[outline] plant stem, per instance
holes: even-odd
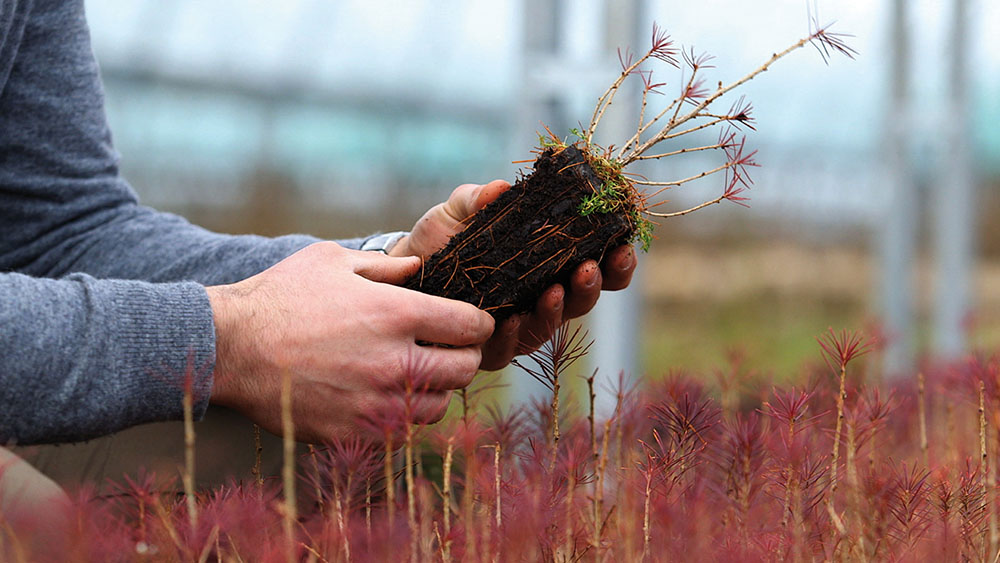
[[[565,501],[565,505],[564,542],[564,560],[575,560],[575,550],[573,528],[573,503],[575,494],[576,482],[572,473],[571,473],[568,480]]]
[[[369,542],[371,541],[372,523],[372,501],[371,478],[370,476],[366,478],[365,497],[365,511],[366,533],[366,537]]]
[[[295,481],[295,455],[294,424],[292,416],[292,395],[291,375],[289,371],[285,370],[282,375],[282,384],[280,401],[283,436],[283,458],[284,507],[283,514],[284,528],[286,543],[286,558],[290,563],[296,560],[296,546],[294,528],[298,518],[297,513]]]
[[[446,452],[443,464],[443,515],[444,533],[446,538],[441,546],[443,558],[446,563],[451,560],[450,552],[451,538],[450,540],[452,503],[451,498],[451,474],[453,461],[454,443],[454,437],[450,436],[448,440]]]
[[[761,66],[734,82],[726,86],[720,85],[718,89],[699,103],[688,113],[675,119],[671,119],[662,129],[645,142],[640,144],[621,159],[622,164],[626,165],[634,161],[648,150],[666,138],[674,128],[700,115],[704,109],[730,91],[753,79],[760,74],[768,70],[770,66],[780,59],[809,43],[813,36],[802,39],[780,52],[774,54]]]
[[[924,466],[929,468],[929,460],[926,412],[925,385],[925,381],[924,372],[918,373],[918,410],[920,438],[920,448],[922,453]]]
[[[558,444],[560,439],[559,418],[559,393],[560,389],[559,374],[559,370],[554,370],[552,381],[552,391],[551,410],[552,420],[551,424],[552,440],[549,468],[549,472],[553,472],[558,453]]]
[[[849,488],[850,504],[850,513],[854,518],[858,532],[857,542],[858,553],[852,552],[852,556],[860,560],[864,551],[864,540],[862,530],[861,502],[859,491],[859,479],[856,464],[856,457],[857,449],[855,425],[851,423],[847,425],[846,434],[845,459],[846,481]]]
[[[997,514],[995,508],[995,497],[997,485],[997,467],[995,463],[990,463],[987,469],[987,493],[986,504],[988,511],[989,539],[989,549],[988,554],[992,557],[997,553],[1000,536],[998,528]],[[984,426],[983,431],[984,439],[991,429],[985,425],[985,395],[983,383],[980,381],[983,412],[982,419]],[[988,458],[988,452],[984,444],[984,459]]]
[[[350,494],[352,477],[349,473],[343,494],[339,491],[336,492],[337,512],[341,538],[343,543],[343,549],[345,560],[349,563],[351,559],[351,555],[349,531],[349,514],[351,503],[351,498]]]
[[[254,477],[259,493],[263,486],[263,478],[261,469],[263,448],[261,438],[261,429],[259,425],[254,424],[254,437],[255,459],[253,467],[251,469],[251,473]]]
[[[419,548],[419,536],[416,519],[416,494],[413,471],[414,460],[413,451],[413,424],[407,424],[406,429],[404,450],[405,470],[404,474],[407,491],[407,520],[410,531],[411,543],[411,552],[410,559],[415,561],[418,556]]]
[[[393,461],[393,448],[391,431],[387,428],[385,432],[384,471],[388,522],[390,531],[394,528],[395,512],[395,495],[394,474],[392,465]]]
[[[647,471],[645,478],[644,500],[643,521],[643,548],[641,560],[645,560],[649,554],[650,534],[650,503],[651,485],[652,473]]]
[[[194,489],[195,461],[195,434],[193,416],[193,396],[190,383],[186,387],[183,399],[183,407],[185,442],[185,468],[183,479],[189,522],[192,533],[197,529],[198,511]]]
[[[592,456],[596,465],[598,457],[597,441],[595,431],[595,405],[596,395],[594,389],[594,384],[597,372],[596,367],[591,376],[586,379],[588,390],[589,403],[588,422]]]
[[[846,399],[846,363],[842,362],[840,368],[840,376],[839,391],[837,397],[837,416],[835,428],[833,448],[830,473],[830,489],[828,497],[828,504],[833,505],[833,496],[837,489],[837,476],[839,453],[839,444],[844,418],[844,403]]]
[[[495,504],[495,522],[498,541],[497,540],[498,551],[496,557],[501,560],[499,550],[502,543],[498,538],[502,538],[501,485],[501,473],[500,462],[501,446],[499,442],[494,445],[494,462]]]
[[[326,513],[325,501],[322,488],[320,468],[315,448],[313,444],[309,444],[308,449],[313,467],[314,481],[314,490],[321,515]]]
[[[462,421],[466,428],[468,427],[468,414],[469,410],[468,405],[467,390],[466,388],[462,388],[457,391],[461,399],[462,411]]]
[[[790,504],[791,502],[793,475],[793,465],[790,459],[786,466],[785,492],[783,501],[781,527],[786,528],[788,524]],[[794,444],[795,430],[795,418],[789,418],[788,430],[789,442]]]

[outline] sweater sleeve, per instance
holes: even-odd
[[[0,275],[0,440],[26,444],[77,441],[110,433],[140,423],[181,418],[185,390],[191,390],[196,416],[203,416],[210,395],[215,356],[213,319],[204,288],[196,283],[155,284],[123,280],[99,280],[84,274],[74,274],[58,280],[34,278],[14,273]]]
[[[212,311],[203,286],[237,281],[259,272],[317,239],[299,235],[276,238],[220,235],[197,227],[179,217],[140,206],[134,192],[121,176],[104,113],[102,87],[90,44],[82,0],[11,0],[0,3],[0,440],[33,443],[82,440],[137,424],[181,418],[183,389],[190,384],[196,400],[195,415],[200,418],[207,407],[216,352]],[[337,241],[348,247],[361,248],[369,239]]]
[[[0,79],[7,68],[7,81],[0,83],[0,204],[0,270],[16,271],[39,277],[57,277],[80,271],[101,278],[141,279],[156,282],[191,280],[207,285],[237,281],[259,272],[318,239],[301,235],[274,238],[224,235],[206,231],[177,216],[140,206],[134,192],[118,172],[118,155],[113,148],[104,110],[104,100],[98,66],[91,49],[82,0],[35,0],[33,7],[23,0],[13,3],[21,12],[7,31],[5,43],[21,38],[6,62],[0,50]],[[367,239],[337,241],[348,248],[360,248]]]

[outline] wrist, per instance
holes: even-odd
[[[214,404],[232,406],[237,402],[235,399],[237,386],[236,375],[240,370],[236,363],[241,355],[237,352],[238,346],[238,329],[239,325],[237,299],[232,286],[213,286],[206,288],[213,314],[215,329],[215,342],[216,358],[210,402]]]
[[[389,256],[398,257],[404,257],[413,255],[410,249],[410,235],[406,234],[401,238],[386,252]]]

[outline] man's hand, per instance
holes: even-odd
[[[568,289],[556,284],[548,288],[539,299],[533,313],[513,316],[497,327],[493,335],[483,348],[482,369],[495,370],[506,366],[515,355],[530,353],[551,337],[554,330],[567,320],[581,316],[593,308],[602,290],[618,290],[629,286],[636,264],[636,257],[632,246],[623,246],[613,250],[606,255],[599,267],[595,261],[587,260],[573,272]],[[432,208],[417,222],[409,235],[400,240],[389,253],[394,256],[418,256],[426,258],[445,245],[450,237],[465,229],[466,220],[509,188],[510,184],[502,180],[495,180],[485,185],[465,184],[455,189],[447,201]]]
[[[471,305],[407,290],[396,286],[420,269],[419,259],[390,257],[377,253],[348,250],[328,241],[309,246],[262,273],[232,285],[207,288],[216,323],[217,358],[211,402],[236,409],[273,433],[281,434],[280,390],[283,376],[291,377],[293,414],[297,439],[309,441],[327,440],[359,431],[365,420],[403,404],[407,383],[413,389],[411,421],[426,423],[438,421],[447,409],[451,390],[468,386],[482,361],[481,346],[493,334],[493,317]]]

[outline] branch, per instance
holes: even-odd
[[[726,86],[719,85],[718,89],[699,103],[688,113],[671,120],[655,135],[621,158],[622,165],[626,165],[636,160],[644,153],[658,143],[668,138],[680,136],[669,132],[680,125],[694,118],[703,116],[703,110],[727,93],[748,82],[767,70],[777,61],[808,44],[818,44],[818,48],[825,49],[824,53],[834,50],[853,58],[854,51],[844,43],[842,34],[833,34],[828,32],[828,27],[820,29],[791,45],[784,50],[774,54],[762,65],[736,81]]]

